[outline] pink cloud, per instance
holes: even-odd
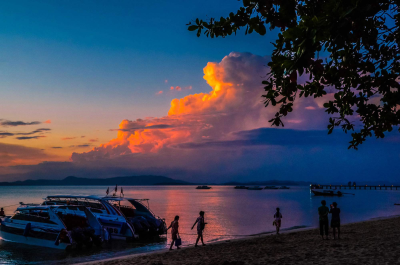
[[[159,95],[163,94],[163,91],[162,90],[158,92],[155,94]]]
[[[165,80],[165,83],[168,83],[168,80]]]
[[[51,124],[51,120],[47,120],[42,123],[48,124]]]
[[[72,140],[78,138],[76,137],[63,137],[65,138],[61,138],[61,140]]]
[[[177,86],[175,87],[171,86],[170,89],[171,90],[175,90],[180,91],[183,89],[179,86]]]
[[[316,108],[312,106],[308,106],[306,107],[305,108],[305,109],[310,110],[315,110]]]

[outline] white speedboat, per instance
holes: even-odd
[[[89,247],[94,244],[100,245],[108,233],[104,230],[93,214],[84,207],[76,206],[65,206],[53,205],[51,206],[23,206],[18,208],[13,216],[9,216],[1,219],[0,234],[3,240],[13,242],[52,248],[63,249],[85,246]],[[73,207],[73,209],[68,208]]]
[[[112,196],[108,197],[109,196],[102,198],[102,201],[106,201],[122,212],[125,217],[129,222],[135,229],[135,231],[139,236],[139,238],[147,238],[151,236],[157,236],[161,235],[166,234],[167,230],[165,220],[157,216],[150,210],[149,203],[149,199],[137,199],[121,197]],[[147,205],[146,207],[145,202]]]
[[[74,205],[85,206],[97,219],[103,227],[107,229],[110,234],[112,239],[125,240],[131,240],[138,237],[133,226],[127,220],[122,212],[109,203],[107,200],[101,200],[104,198],[102,196],[86,195],[56,195],[52,196],[48,196],[42,205]]]

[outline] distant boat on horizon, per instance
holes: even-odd
[[[249,187],[243,186],[235,186],[234,189],[249,189]]]
[[[267,186],[263,189],[278,189],[278,187],[274,186]]]
[[[285,186],[281,186],[277,189],[291,189],[289,187]]]
[[[211,189],[211,187],[204,185],[202,186],[197,186],[196,189]]]
[[[263,188],[258,186],[253,186],[255,187],[249,187],[248,190],[263,190]]]

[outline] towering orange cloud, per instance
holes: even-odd
[[[261,96],[264,91],[261,83],[268,71],[267,65],[270,59],[266,57],[257,56],[249,53],[238,53],[234,52],[223,58],[219,63],[209,62],[203,70],[204,78],[211,89],[209,93],[201,93],[189,95],[179,99],[173,99],[167,116],[160,118],[138,119],[134,121],[124,120],[120,123],[116,138],[95,148],[87,153],[75,153],[71,156],[74,161],[95,159],[99,157],[114,157],[134,153],[156,153],[165,148],[174,148],[178,145],[187,142],[196,142],[208,140],[224,140],[233,139],[235,131],[249,130],[261,127],[269,126],[268,121],[274,114],[276,110],[272,108],[264,108]],[[307,105],[319,108],[317,104],[309,100],[300,100],[303,111]],[[293,115],[290,120],[298,122],[289,122],[289,126],[300,126],[303,120]]]

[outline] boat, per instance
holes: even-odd
[[[274,186],[267,186],[263,189],[278,189],[278,187]]]
[[[157,216],[150,210],[149,203],[149,199],[138,199],[122,197],[117,197],[113,196],[111,197],[106,197],[102,198],[102,201],[106,201],[122,212],[125,217],[132,226],[134,227],[135,231],[139,236],[139,238],[148,238],[154,236],[158,236],[163,235],[167,233],[167,229],[166,225],[165,220]]]
[[[202,186],[197,186],[196,189],[211,189],[211,187],[204,185]]]
[[[343,194],[342,192],[338,191],[337,192],[331,191],[327,191],[325,190],[321,192],[322,191],[318,191],[312,190],[310,191],[316,196],[342,196]]]
[[[40,205],[42,206],[33,205],[31,206],[22,206],[18,207],[14,215],[1,219],[0,231],[0,235],[3,240],[31,245],[60,249],[67,249],[85,246],[90,248],[93,244],[101,245],[104,239],[109,239],[107,231],[106,232],[96,218],[89,210],[81,206]]]
[[[112,239],[121,240],[127,240],[129,241],[139,237],[134,228],[130,223],[125,217],[123,213],[112,205],[106,200],[103,200],[104,196],[86,195],[54,195],[52,196],[47,196],[45,200],[42,204],[45,205],[75,205],[87,207],[87,208],[98,220],[103,227],[107,229]]]
[[[248,190],[263,190],[263,188],[258,186],[253,186],[255,187],[249,187]]]
[[[234,189],[249,189],[249,187],[243,186],[235,186]]]
[[[323,187],[318,184],[310,184],[310,188],[311,190],[316,189],[323,189]]]
[[[291,189],[289,187],[285,186],[281,186],[277,189]]]

